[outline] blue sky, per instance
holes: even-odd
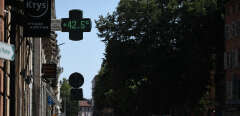
[[[119,0],[56,0],[56,11],[57,19],[63,18],[67,18],[69,13],[69,10],[74,9],[81,9],[83,12],[83,17],[86,18],[91,18],[92,22],[92,28],[91,32],[85,32],[83,35],[83,40],[79,41],[73,41],[69,40],[68,33],[64,32],[57,32],[58,36],[57,38],[58,42],[58,44],[65,43],[65,44],[59,46],[61,51],[60,50],[61,57],[60,64],[64,69],[63,73],[60,75],[60,79],[69,77],[71,73],[76,72],[77,72],[81,73],[84,77],[85,81],[82,87],[83,89],[83,93],[85,98],[91,98],[92,92],[92,86],[91,82],[93,78],[98,72],[100,68],[102,62],[102,58],[104,58],[103,54],[105,49],[105,45],[99,40],[101,40],[97,35],[97,29],[95,28],[95,24],[94,20],[97,20],[99,15],[107,16],[105,15],[108,13],[112,13],[116,8],[118,4]]]

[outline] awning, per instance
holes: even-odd
[[[48,96],[48,103],[51,104],[55,104],[59,106],[60,108],[61,106],[61,105],[59,101],[57,100],[56,96],[52,95],[54,94],[52,93],[46,88],[46,91],[48,94],[47,98]]]

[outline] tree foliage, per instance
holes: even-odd
[[[78,113],[80,109],[79,107],[79,103],[77,101],[73,101],[70,99],[70,95],[71,87],[69,84],[69,81],[65,78],[63,78],[62,82],[61,80],[60,96],[62,99],[62,105],[63,111],[66,115],[67,116],[74,116],[78,115]],[[64,109],[65,108],[67,109]]]
[[[181,110],[194,108],[199,102],[206,92],[211,70],[217,65],[220,71],[223,66],[215,63],[221,59],[212,59],[212,55],[222,56],[223,48],[223,24],[223,1],[217,0],[120,0],[119,4],[116,11],[104,17],[100,16],[96,22],[96,26],[99,32],[98,35],[106,45],[105,57],[102,68],[97,76],[97,80],[94,94],[94,98],[96,102],[96,106],[99,110],[104,107],[113,107],[118,115],[147,115],[155,113],[158,114],[168,112],[173,109]]]

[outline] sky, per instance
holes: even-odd
[[[60,60],[60,66],[63,67],[63,73],[59,76],[61,81],[63,77],[68,79],[72,73],[77,72],[81,73],[84,77],[84,83],[82,87],[83,89],[83,94],[84,98],[88,98],[88,99],[92,98],[92,80],[97,73],[100,69],[102,61],[102,58],[104,58],[105,45],[97,35],[98,32],[95,26],[95,20],[97,20],[100,15],[106,16],[108,13],[112,13],[116,8],[118,4],[119,0],[55,0],[56,13],[57,19],[68,18],[69,14],[69,10],[74,9],[81,9],[83,12],[83,18],[91,18],[92,23],[92,27],[91,32],[83,32],[83,40],[79,41],[73,41],[69,40],[69,36],[67,32],[57,32],[58,36],[57,39],[60,50],[61,59]]]

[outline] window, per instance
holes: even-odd
[[[230,69],[234,68],[238,68],[240,63],[240,48],[236,49],[231,50],[231,52],[225,52],[224,55],[224,69],[226,69],[230,68]]]
[[[230,29],[229,32],[230,30],[230,35],[231,37],[235,37],[235,23],[234,22],[230,25]],[[230,39],[231,39],[231,38],[230,37]]]
[[[230,8],[226,8],[226,16],[230,16],[231,12]]]
[[[240,59],[240,48],[238,48],[237,51],[237,61],[239,67]]]
[[[234,74],[232,78],[232,94],[233,100],[239,100],[240,98],[240,78],[239,80],[238,75]]]
[[[229,25],[227,24],[225,24],[225,38],[227,41],[230,37],[229,30]]]
[[[240,12],[240,3],[238,3],[238,12]]]
[[[227,99],[229,100],[232,99],[232,81],[227,81],[226,85],[226,89],[227,93],[226,91],[227,95]]]
[[[230,58],[229,53],[226,53],[227,57],[227,69],[230,65]]]
[[[232,14],[235,14],[236,12],[236,6],[237,5],[233,4],[232,9]]]
[[[225,39],[228,40],[232,38],[233,37],[235,37],[240,36],[240,21],[236,21],[236,22],[231,23],[233,24],[225,24],[225,30],[224,28],[225,32],[224,31],[225,34]]]
[[[234,52],[234,64],[233,64],[236,69],[239,65],[239,49],[235,49]]]
[[[240,36],[240,21],[237,21],[236,24],[236,32],[237,34],[235,35]]]
[[[233,85],[232,89],[233,99],[237,99],[237,95],[236,97],[238,91],[237,90],[238,86],[238,82],[236,78],[236,75],[233,75],[232,80],[232,87]]]
[[[240,79],[238,79],[238,86],[237,91],[238,89],[238,93],[237,96],[239,100],[240,98]]]
[[[224,56],[224,69],[227,69],[227,53],[225,51]]]
[[[231,68],[234,68],[235,60],[235,51],[233,50],[232,49],[230,57],[231,61]]]

